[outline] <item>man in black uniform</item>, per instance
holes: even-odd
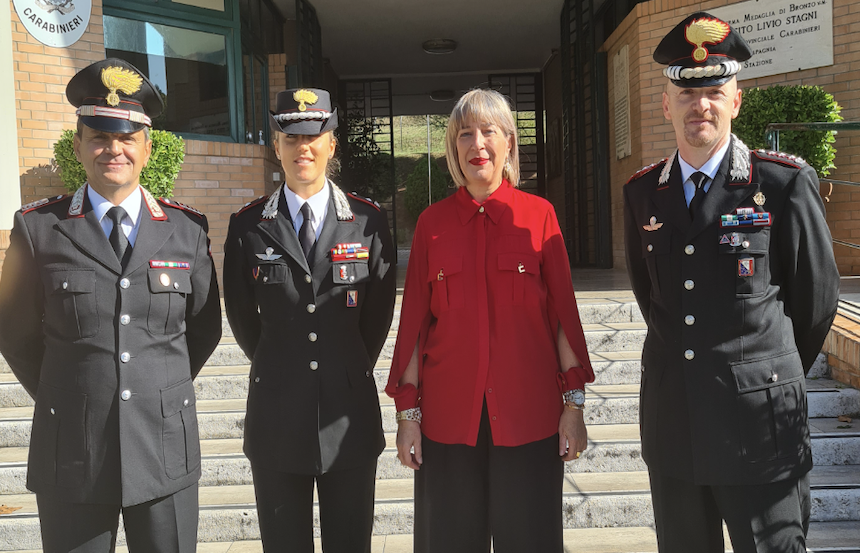
[[[208,246],[206,218],[197,211],[168,200],[155,200],[138,182],[150,154],[149,126],[163,108],[159,93],[144,75],[122,59],[106,59],[82,69],[67,85],[66,96],[77,109],[78,125],[74,141],[75,154],[86,170],[88,182],[73,195],[37,201],[17,211],[0,283],[0,349],[20,382],[35,399],[26,487],[36,493],[45,553],[114,551],[119,515],[121,511],[130,552],[194,552],[196,545],[200,457],[193,380],[220,339],[221,321],[218,288]]]
[[[812,463],[804,376],[816,358],[836,312],[839,280],[815,171],[798,158],[780,153],[749,150],[731,131],[731,120],[738,115],[742,99],[735,75],[752,53],[744,40],[728,24],[705,13],[695,13],[669,32],[653,53],[670,81],[663,96],[663,114],[674,126],[678,148],[670,157],[635,174],[624,188],[627,267],[635,295],[648,327],[642,361],[640,416],[643,457],[649,469],[660,553],[712,553],[724,551],[721,520],[725,520],[735,552],[804,552],[810,511],[809,475]]]
[[[318,489],[322,543],[326,553],[370,552],[376,462],[385,445],[373,368],[388,334],[393,314],[396,280],[394,253],[386,213],[371,201],[343,192],[327,177],[336,146],[332,132],[337,126],[337,113],[327,91],[316,88],[280,91],[271,122],[286,181],[271,196],[259,198],[232,216],[225,248],[224,280],[226,312],[237,342],[252,361],[243,450],[251,462],[263,545],[266,551],[313,552],[313,483]]]

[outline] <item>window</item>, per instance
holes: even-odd
[[[225,35],[142,21],[104,16],[104,37],[107,56],[121,58],[130,62],[147,75],[162,95],[166,109],[153,123],[153,128],[193,134],[224,136],[231,136],[227,43]]]

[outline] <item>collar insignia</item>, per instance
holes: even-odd
[[[260,253],[254,254],[260,259],[266,261],[273,261],[281,258],[283,256],[279,254],[273,254],[273,247],[267,247],[264,254],[258,254]]]
[[[750,158],[750,152],[747,146],[736,136],[731,135],[732,145],[732,156],[730,174],[732,180],[748,182],[750,178],[750,171],[751,167]]]
[[[141,186],[140,188],[142,192],[147,207],[150,212],[152,219],[157,220],[166,220],[167,218],[161,207],[151,194],[151,193]]]
[[[284,184],[281,184],[267,200],[261,215],[262,218],[271,220],[277,217],[278,213],[278,207],[279,197],[282,192]]]
[[[130,70],[119,67],[110,66],[102,70],[101,77],[102,82],[109,91],[105,101],[111,106],[116,106],[120,104],[120,99],[116,92],[118,90],[129,96],[139,91],[141,87],[142,81],[141,76]]]
[[[85,184],[78,189],[74,194],[68,210],[68,217],[81,217],[84,200],[88,184]]]
[[[693,21],[688,25],[685,31],[685,37],[687,41],[696,46],[692,53],[692,59],[698,63],[701,63],[707,60],[709,53],[703,44],[717,44],[723,41],[731,30],[728,24],[720,20],[712,18],[701,18]]]
[[[307,110],[306,104],[314,105],[318,100],[318,96],[313,92],[309,90],[304,89],[300,89],[293,93],[293,99],[299,104],[298,109],[301,113]]]
[[[643,225],[643,229],[649,232],[659,230],[663,226],[662,222],[658,223],[656,216],[651,216],[648,225]]]
[[[665,164],[661,172],[660,176],[658,180],[658,184],[662,186],[667,184],[669,180],[671,169],[674,164],[675,159],[678,153],[677,149],[668,159]]]
[[[338,221],[354,221],[354,216],[350,207],[346,196],[337,185],[331,181],[327,181],[331,184],[333,197],[336,213]]]

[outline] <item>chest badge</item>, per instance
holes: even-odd
[[[358,303],[357,297],[358,295],[358,290],[348,290],[347,292],[346,307],[351,308],[357,307]]]
[[[266,261],[273,261],[281,258],[283,256],[279,254],[273,254],[273,248],[271,247],[266,248],[264,255],[259,253],[255,254],[259,259]]]
[[[738,277],[750,277],[754,275],[755,268],[754,267],[754,258],[747,258],[743,259],[738,259]]]
[[[643,229],[650,232],[655,231],[659,229],[663,226],[663,222],[659,223],[658,224],[656,216],[651,216],[648,225],[643,225]]]
[[[753,200],[755,204],[759,206],[763,206],[766,200],[765,196],[762,192],[758,191],[753,197]]]

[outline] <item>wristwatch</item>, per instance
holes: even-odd
[[[585,403],[585,392],[581,389],[574,389],[563,392],[563,398],[566,406],[574,409],[583,410]]]

